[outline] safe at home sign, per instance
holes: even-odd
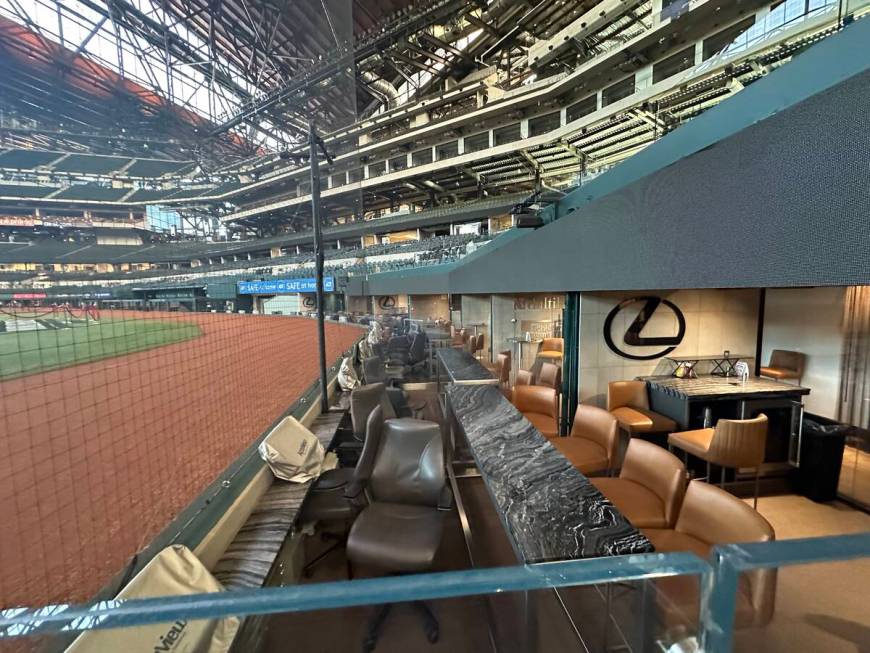
[[[296,278],[294,279],[277,279],[246,281],[238,281],[238,294],[266,295],[304,293],[316,292],[316,278]],[[334,292],[335,285],[333,276],[324,276],[324,292]]]

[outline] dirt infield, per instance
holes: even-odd
[[[316,323],[312,320],[274,316],[109,312],[114,317],[196,322],[203,334],[191,340],[131,354],[0,382],[0,603],[0,607],[87,600],[178,514],[317,378]],[[357,326],[327,324],[327,361],[333,361],[362,334]]]

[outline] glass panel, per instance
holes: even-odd
[[[479,151],[487,149],[489,146],[489,131],[472,136],[466,137],[464,141],[464,152],[466,153]]]
[[[493,135],[494,145],[500,145],[516,141],[521,138],[521,125],[517,122],[516,124],[507,126],[494,130]],[[466,148],[468,147],[468,143],[466,140]]]
[[[560,126],[561,115],[559,111],[529,119],[529,136],[537,136],[556,129]]]
[[[567,122],[571,122],[591,113],[593,113],[597,108],[597,97],[595,94],[568,107],[567,112]]]
[[[438,161],[454,157],[458,155],[458,141],[454,141],[436,146],[436,158]]]
[[[607,106],[633,94],[635,90],[635,77],[631,76],[606,88],[602,92],[602,106]]]

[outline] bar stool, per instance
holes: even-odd
[[[545,436],[549,438],[556,438],[559,433],[558,421],[559,415],[559,409],[558,396],[553,389],[541,386],[527,385],[525,386],[515,386],[512,397],[512,402],[519,412]]]
[[[668,449],[678,448],[682,450],[686,456],[693,455],[707,462],[707,481],[711,482],[710,471],[711,463],[722,467],[720,486],[724,484],[724,476],[725,468],[755,468],[754,508],[757,508],[760,466],[764,461],[769,419],[763,413],[752,419],[740,420],[719,419],[714,428],[671,433],[668,438]]]
[[[801,380],[805,365],[805,354],[799,352],[783,350],[772,350],[768,366],[760,368],[760,375],[766,377],[778,380],[789,379],[793,379],[799,384]]]
[[[562,364],[564,346],[564,342],[562,338],[544,338],[541,344],[540,349],[537,353],[536,358],[548,362],[554,363],[558,365]]]
[[[551,442],[579,471],[585,474],[605,471],[609,473],[615,463],[618,442],[617,421],[609,412],[596,406],[581,404],[577,408],[569,437],[553,438]]]
[[[619,477],[615,478],[597,477],[588,479],[636,528],[673,528],[678,516],[686,486],[686,469],[682,461],[662,447],[636,438],[629,443]]]
[[[640,434],[665,433],[673,432],[676,428],[676,424],[672,419],[650,410],[647,386],[646,381],[617,381],[608,383],[607,408],[618,420],[620,428],[631,437]]]

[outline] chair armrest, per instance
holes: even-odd
[[[437,507],[439,511],[448,511],[452,510],[454,499],[450,486],[445,483],[440,495]]]

